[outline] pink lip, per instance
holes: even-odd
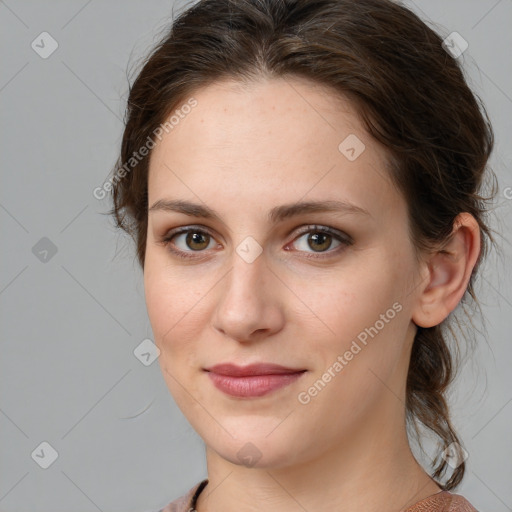
[[[283,366],[267,363],[254,364],[249,366],[241,367],[229,363],[218,365],[205,369],[213,383],[218,389],[231,396],[242,397],[259,397],[290,384],[301,376],[307,370],[288,368]]]
[[[221,363],[205,369],[207,371],[213,372],[217,374],[222,375],[238,377],[242,377],[258,375],[263,375],[286,374],[295,373],[304,371],[304,369],[298,368],[291,368],[271,363],[257,363],[245,366],[240,366],[230,363]]]

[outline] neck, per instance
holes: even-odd
[[[417,462],[410,449],[403,419],[398,413],[398,421],[368,422],[372,427],[360,426],[344,438],[348,440],[312,459],[305,460],[291,465],[263,468],[241,466],[225,460],[207,446],[206,452],[209,483],[200,494],[196,506],[197,512],[214,512],[230,510],[295,512],[300,509],[307,510],[333,509],[348,512],[377,512],[402,510],[441,490]]]

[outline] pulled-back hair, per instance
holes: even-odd
[[[367,131],[387,149],[390,178],[407,201],[410,234],[417,256],[436,249],[449,239],[455,219],[460,212],[469,212],[479,224],[481,237],[481,251],[461,303],[470,298],[478,305],[474,290],[474,280],[481,261],[487,255],[493,231],[488,224],[486,202],[495,196],[496,182],[494,172],[486,166],[494,144],[492,127],[482,102],[469,88],[457,59],[447,51],[442,38],[409,9],[389,0],[201,0],[177,16],[166,35],[147,58],[130,88],[121,151],[110,181],[115,223],[134,238],[139,265],[144,268],[148,219],[148,177],[149,157],[134,159],[134,154],[154,139],[156,131],[180,105],[186,104],[195,91],[224,79],[234,79],[242,83],[277,77],[303,77],[325,86],[352,101]],[[427,328],[418,327],[412,349],[406,388],[406,419],[419,437],[418,425],[424,426],[437,436],[441,446],[430,474],[444,490],[453,489],[461,482],[465,471],[464,460],[457,466],[444,484],[440,480],[447,471],[447,462],[439,453],[453,443],[461,444],[450,419],[445,393],[455,374],[454,355],[448,345],[447,332],[453,333],[453,314],[440,324]],[[487,172],[493,180],[490,197],[481,194]]]

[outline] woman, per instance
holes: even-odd
[[[452,492],[464,477],[466,453],[451,423],[445,393],[454,371],[446,334],[458,303],[474,297],[472,281],[492,239],[481,189],[493,143],[493,132],[484,109],[470,90],[449,45],[407,8],[386,0],[202,0],[176,18],[170,32],[148,58],[130,90],[121,154],[111,179],[116,223],[133,236],[144,275],[146,301],[163,374],[173,398],[206,445],[208,477],[163,511],[268,511],[317,510],[372,511],[476,510],[465,498]],[[434,432],[440,443],[429,473],[418,463],[410,448],[409,437],[420,425]]]

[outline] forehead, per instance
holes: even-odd
[[[270,149],[268,141],[287,140],[291,145],[290,149],[296,150],[299,143],[304,149],[311,148],[327,131],[336,140],[346,132],[363,134],[364,130],[359,120],[357,110],[350,100],[327,86],[299,77],[283,77],[242,83],[231,80],[224,80],[199,89],[188,96],[194,98],[197,104],[172,130],[173,135],[194,130],[194,137],[204,145],[216,146],[222,143],[242,142],[245,137],[250,137],[254,149],[251,153],[256,153],[260,142]],[[287,148],[280,147],[281,152]]]
[[[148,189],[150,203],[165,197],[199,199],[208,204],[222,200],[228,210],[230,204],[239,209],[241,203],[247,206],[272,206],[301,199],[338,199],[360,204],[377,214],[380,209],[397,207],[397,194],[389,180],[386,151],[364,131],[355,107],[350,101],[326,87],[304,79],[288,77],[244,84],[228,80],[196,90],[191,96],[196,100],[196,106],[180,116],[179,121],[156,145],[151,154]]]

